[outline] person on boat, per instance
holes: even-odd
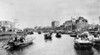
[[[16,37],[12,37],[13,42],[19,42],[20,40],[20,36],[16,35],[14,36]]]
[[[99,38],[100,34],[96,34],[93,36]]]
[[[17,42],[18,41],[18,37],[15,37],[14,40],[14,42]]]
[[[25,38],[23,37],[21,37],[19,41],[22,42],[24,42]]]
[[[100,34],[97,34],[97,37],[100,38]]]
[[[84,39],[85,40],[89,39],[86,37],[89,37],[85,34],[81,35],[81,37],[82,41]]]
[[[17,41],[16,38],[16,36],[15,38],[13,37],[11,37],[7,44],[7,45],[12,46],[14,46],[14,42]]]

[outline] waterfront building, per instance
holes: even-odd
[[[13,28],[15,28],[14,23],[9,21],[0,21],[0,30],[1,32],[5,32],[11,30]]]
[[[84,29],[87,29],[88,25],[88,20],[83,17],[79,17],[75,22],[76,22],[77,31]]]
[[[24,28],[23,31],[26,32],[33,32],[34,30],[34,28]]]
[[[9,21],[0,21],[0,26],[12,28],[14,27],[14,23]]]
[[[71,20],[67,20],[69,21],[65,21],[60,27],[61,27],[65,30],[71,30],[71,31],[76,28],[74,27],[75,25],[75,21]]]
[[[70,26],[74,23],[73,22],[72,20],[67,20],[69,21],[64,21],[66,22],[62,24],[66,27],[66,26]]]
[[[59,21],[53,21],[52,20],[51,25],[53,28],[61,26],[59,24]]]

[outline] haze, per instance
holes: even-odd
[[[51,22],[51,21],[56,20],[61,22],[61,25],[64,21],[68,20],[72,19],[70,18],[72,17],[83,16],[87,19],[88,19],[90,23],[96,22],[94,23],[99,23],[100,9],[100,0],[0,0],[0,20],[8,20],[13,21],[14,19],[18,19],[17,22],[18,23],[20,28],[31,27],[40,26],[44,27],[42,26],[50,26]]]

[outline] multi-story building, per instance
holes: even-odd
[[[66,30],[73,30],[74,28],[75,22],[72,20],[68,20],[67,22],[66,20],[63,24],[63,25],[60,26]]]
[[[0,21],[0,31],[6,32],[7,31],[13,29],[11,28],[15,28],[14,25],[15,24],[9,21]]]
[[[52,27],[59,27],[59,21],[52,21],[51,24]]]
[[[5,27],[13,28],[14,27],[14,23],[13,23],[9,21],[0,21],[0,26]]]
[[[79,17],[76,21],[76,26],[78,31],[79,30],[86,29],[88,26],[88,20],[83,17]]]
[[[64,21],[66,22],[62,24],[66,27],[67,26],[69,26],[73,24],[73,21],[71,20],[67,20],[69,21]]]

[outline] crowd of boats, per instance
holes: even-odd
[[[99,31],[93,32],[85,31],[81,33],[75,32],[71,32],[69,33],[70,37],[73,37],[74,39],[74,47],[77,49],[91,49],[93,47],[100,47],[100,32]],[[49,33],[44,35],[45,37],[45,39],[52,39],[51,34],[52,36],[52,33]],[[55,37],[60,38],[61,38],[61,33],[59,32],[57,33],[56,33]]]
[[[100,45],[100,34],[98,30],[98,32],[94,32],[94,34],[92,31],[92,33],[88,31],[85,31],[85,32],[77,34],[78,33],[73,33],[69,35],[72,37],[74,37],[74,47],[77,49],[91,49],[93,47],[99,47]]]
[[[77,49],[90,49],[94,46],[100,46],[100,32],[99,31],[95,32],[93,32],[85,31],[81,33],[75,32],[71,32],[69,33],[70,37],[73,37],[74,39],[74,47]],[[10,49],[14,49],[27,46],[33,43],[33,40],[36,38],[32,36],[34,36],[34,32],[33,31],[29,32],[25,33],[27,32],[20,31],[22,32],[16,32],[16,34],[12,35],[12,36],[2,47],[5,49],[9,50]],[[46,32],[48,33],[44,33],[44,39],[47,40],[52,40],[52,34],[54,33],[50,32]],[[57,38],[61,38],[62,37],[60,32],[57,32],[55,36]],[[38,32],[38,34],[41,34],[43,32]]]
[[[52,40],[52,33],[48,33],[44,34],[44,39],[46,40],[50,39],[48,40]],[[61,38],[61,33],[56,33],[55,37],[60,38]]]
[[[33,36],[34,33],[33,32],[29,32],[25,33],[23,32],[19,32],[17,33],[12,35],[7,42],[6,41],[2,47],[3,48],[7,50],[11,50],[18,49],[18,48],[27,46],[33,43],[33,41],[35,38]]]
[[[16,34],[14,34],[10,37],[8,41],[5,42],[7,43],[3,43],[5,44],[1,47],[7,50],[14,50],[28,46],[32,44],[33,44],[33,40],[35,39],[34,34],[34,32],[33,31],[29,32],[19,31],[21,32],[16,32]],[[47,40],[52,40],[52,32],[49,32],[44,34],[44,39]],[[56,36],[57,38],[61,38],[61,34],[59,33],[57,33]],[[38,34],[41,34],[43,32],[38,32]]]

